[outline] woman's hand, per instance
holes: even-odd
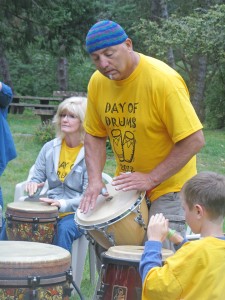
[[[52,206],[55,206],[59,208],[61,207],[61,205],[59,201],[54,199],[46,198],[43,197],[43,198],[38,199],[43,202],[47,203]]]
[[[28,182],[25,187],[25,190],[31,198],[33,195],[34,197],[35,193],[37,193],[38,189],[43,187],[45,183],[44,182],[40,183],[32,182]]]

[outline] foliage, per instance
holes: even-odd
[[[190,59],[197,54],[207,55],[210,59],[211,63],[215,63],[220,59],[225,59],[224,53],[225,41],[225,5],[220,5],[212,8],[206,12],[198,11],[194,12],[192,15],[179,18],[174,15],[164,22],[159,27],[158,23],[142,19],[139,24],[134,26],[136,36],[143,40],[143,45],[145,49],[146,53],[155,55],[160,58],[165,60],[168,49],[171,46],[176,52],[178,61],[182,60],[187,63],[190,63]]]
[[[69,61],[68,71],[69,75],[69,82],[68,87],[69,85],[69,90],[74,91],[83,92],[87,92],[87,88],[89,80],[92,74],[95,70],[95,68],[91,61],[89,57],[85,56],[81,51],[79,53],[79,49],[76,49],[73,54],[69,57],[68,61]]]
[[[54,138],[55,138],[55,128],[51,121],[45,122],[43,122],[37,129],[35,133],[35,135],[37,139],[42,145],[51,140]]]
[[[27,1],[1,0],[0,21],[0,72],[3,78],[13,87],[16,94],[39,96],[52,96],[52,91],[65,88],[69,90],[86,92],[89,79],[94,70],[84,47],[86,33],[90,26],[100,19],[107,18],[115,20],[123,26],[133,41],[135,50],[153,56],[167,62],[168,49],[172,49],[177,69],[186,81],[194,102],[202,102],[202,108],[206,107],[206,115],[211,111],[206,105],[220,99],[222,94],[220,88],[213,91],[205,88],[212,85],[220,86],[218,71],[218,66],[224,64],[225,56],[225,9],[224,0],[193,0],[189,1],[169,0],[137,0],[97,0],[93,1],[85,0],[46,0]],[[62,57],[66,58],[68,64],[64,74],[68,75],[68,81],[66,85],[59,85],[57,71],[59,74],[58,60]],[[198,81],[201,68],[199,61],[202,57],[205,61],[205,68],[201,84],[202,91],[200,92]],[[218,110],[223,110],[222,102],[218,100]],[[2,62],[6,57],[9,64],[9,69]],[[164,17],[167,10],[168,18]],[[198,95],[199,101],[195,101]]]
[[[225,127],[225,77],[224,64],[220,66],[219,65],[216,75],[208,87],[208,89],[205,102],[206,102],[206,123],[208,128],[221,128]]]
[[[34,46],[30,45],[26,50],[27,59],[15,52],[9,51],[8,60],[10,64],[11,74],[12,81],[14,82],[14,94],[22,95],[43,96],[52,96],[53,90],[57,90],[56,71],[56,62],[54,58],[47,52],[43,50],[37,50]]]
[[[98,9],[98,1],[79,0],[75,1],[71,0],[51,0],[47,1],[43,0],[30,1],[26,0],[21,1],[7,0],[2,0],[0,14],[1,18],[0,25],[2,29],[1,41],[4,45],[5,49],[11,49],[24,50],[27,44],[37,42],[45,49],[49,49],[53,52],[58,54],[60,49],[59,46],[64,45],[65,49],[64,53],[69,53],[72,47],[84,39],[87,30],[94,21],[94,17],[95,13]]]
[[[225,61],[225,5],[216,5],[207,10],[200,9],[196,10],[190,15],[183,17],[178,17],[174,15],[160,23],[142,19],[138,24],[134,26],[136,38],[142,39],[142,44],[147,54],[150,54],[162,60],[167,61],[168,48],[173,50],[177,69],[184,77],[190,91],[192,102],[202,122],[205,116],[204,105],[204,98],[206,91],[206,87],[217,72],[219,62],[222,63]]]

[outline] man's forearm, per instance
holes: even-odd
[[[150,173],[150,177],[153,182],[157,185],[175,174],[186,165],[191,158],[198,153],[200,149],[204,146],[204,137],[201,130],[175,144],[175,145],[168,157],[153,170]]]
[[[89,183],[100,179],[106,160],[106,137],[102,138],[98,137],[95,137],[89,134],[85,134],[85,159],[87,167],[89,182]]]

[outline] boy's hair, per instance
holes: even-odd
[[[87,99],[84,97],[70,97],[61,102],[58,107],[57,112],[53,119],[53,124],[55,124],[57,137],[64,138],[64,134],[61,130],[61,115],[64,113],[68,113],[79,118],[81,122],[80,130],[81,140],[83,143],[84,135],[85,131],[84,130],[83,124],[85,116],[87,103]]]
[[[201,172],[196,175],[187,181],[184,185],[182,189],[182,193],[185,201],[189,208],[191,210],[196,203],[204,207],[211,218],[214,219],[220,216],[225,216],[225,176],[217,173],[207,171],[209,172]]]

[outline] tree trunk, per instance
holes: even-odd
[[[2,81],[6,84],[10,86],[12,89],[13,91],[13,85],[10,75],[8,64],[7,60],[4,53],[4,50],[1,44],[0,46],[0,68],[1,78],[2,76],[1,81]]]
[[[160,8],[158,0],[152,0],[151,3],[151,18],[149,18],[153,21],[159,22],[160,14]]]
[[[59,90],[63,91],[67,91],[68,87],[68,73],[67,71],[68,67],[68,63],[67,58],[63,57],[60,57],[58,61],[58,72],[57,76],[58,78]]]
[[[192,66],[192,73],[193,75],[191,81],[191,85],[190,90],[192,102],[198,116],[203,123],[205,116],[204,97],[206,81],[207,65],[207,58],[203,56],[198,56]]]
[[[160,0],[160,3],[161,15],[163,19],[167,20],[169,17],[167,5],[167,1],[165,0]],[[174,55],[172,47],[170,47],[167,52],[167,57],[168,63],[171,67],[175,69],[176,67],[175,62]]]

